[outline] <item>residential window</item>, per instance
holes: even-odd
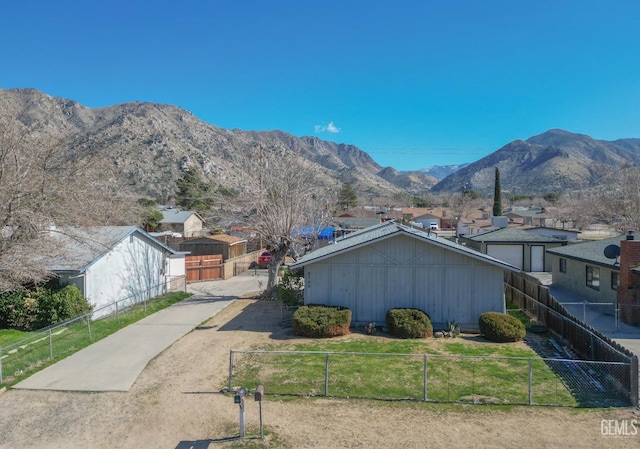
[[[612,272],[611,275],[611,289],[613,290],[617,290],[619,287],[619,272]]]
[[[599,290],[600,284],[600,270],[598,267],[588,266],[586,268],[586,286],[595,290]]]
[[[559,271],[562,273],[566,273],[567,267],[567,260],[564,258],[560,258],[559,261]]]

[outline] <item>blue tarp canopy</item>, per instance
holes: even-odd
[[[301,227],[303,228],[295,229],[292,234],[295,237],[302,235],[310,239],[315,237],[319,240],[332,240],[334,235],[334,228],[332,227],[319,228],[315,227]]]

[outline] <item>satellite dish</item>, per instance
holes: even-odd
[[[606,258],[611,259],[616,259],[614,263],[614,265],[618,263],[617,258],[619,257],[620,253],[620,248],[618,245],[612,244],[613,245],[608,245],[604,250],[604,254]]]

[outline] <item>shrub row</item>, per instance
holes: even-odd
[[[294,333],[300,336],[316,338],[325,338],[349,334],[351,319],[351,311],[345,308],[320,305],[301,306],[293,315],[292,324]],[[387,330],[389,334],[399,338],[424,338],[433,336],[433,327],[429,316],[424,312],[418,309],[408,308],[396,308],[388,311],[386,315]],[[513,342],[522,340],[526,333],[525,325],[516,318],[507,314],[495,312],[484,312],[479,319],[479,326],[481,334],[488,340],[496,342]]]
[[[526,330],[524,324],[515,317],[507,314],[495,312],[484,312],[479,319],[479,326],[481,334],[488,340],[496,342],[513,342],[522,340],[526,334]]]
[[[81,291],[75,285],[69,285],[57,290],[42,288],[29,291],[21,290],[0,294],[0,328],[10,328],[28,331],[40,329],[48,326],[89,312],[92,308],[83,296]]]

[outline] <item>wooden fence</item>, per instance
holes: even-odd
[[[186,256],[185,262],[186,274],[186,278],[187,282],[192,282],[217,279],[223,279],[223,260],[222,255],[204,255],[202,256]]]
[[[573,315],[558,301],[550,294],[548,288],[535,279],[524,274],[505,273],[505,296],[531,317],[561,338],[568,344],[584,359],[602,361],[630,362],[633,355],[630,351]]]
[[[536,279],[525,274],[518,274],[505,272],[505,298],[510,300],[537,322],[543,325],[564,343],[570,347],[583,359],[596,361],[628,363],[630,367],[628,371],[616,376],[620,385],[626,385],[630,387],[629,396],[633,405],[639,405],[639,373],[638,356],[573,315],[558,301],[550,294],[548,288],[543,285]]]

